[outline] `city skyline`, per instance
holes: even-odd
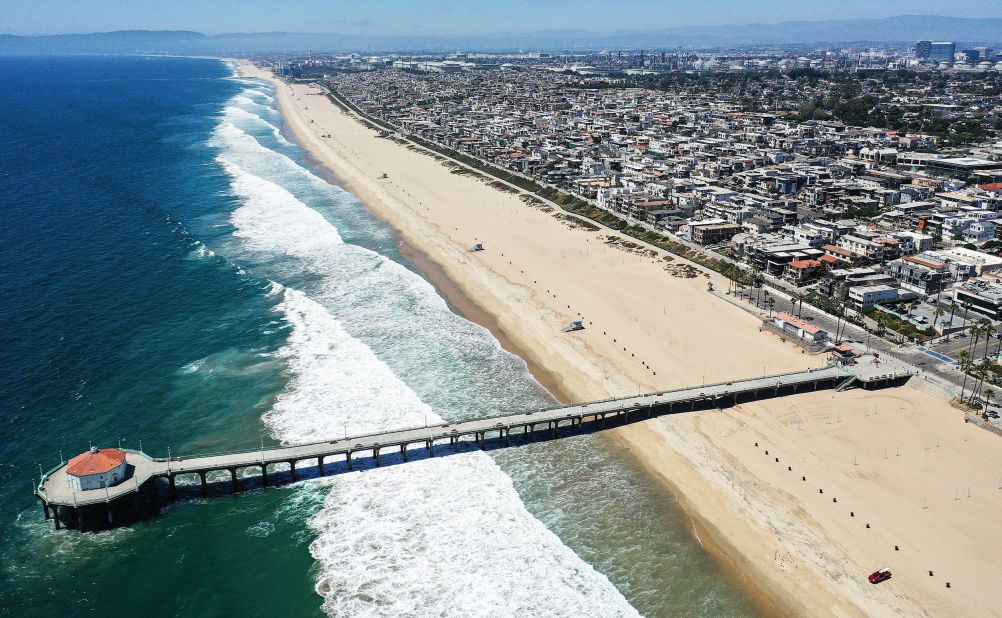
[[[218,1],[209,5],[188,1],[142,5],[115,0],[89,3],[85,10],[67,0],[57,0],[41,5],[30,5],[3,0],[0,9],[5,16],[4,34],[27,35],[70,34],[139,29],[166,30],[191,30],[212,34],[239,32],[278,32],[338,33],[361,36],[421,35],[428,36],[463,36],[505,32],[522,33],[539,31],[585,29],[596,32],[611,33],[680,27],[757,25],[794,21],[821,21],[831,19],[877,19],[905,15],[981,18],[1002,17],[1002,5],[986,0],[969,0],[947,4],[930,0],[870,2],[855,0],[834,4],[780,0],[751,6],[732,0],[722,0],[696,5],[676,1],[630,0],[614,3],[607,0],[587,0],[583,2],[514,0],[502,3],[440,1],[416,6],[401,0],[388,0],[346,6],[309,0],[291,3]]]

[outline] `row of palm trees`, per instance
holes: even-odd
[[[721,272],[729,281],[728,293],[741,295],[746,287],[750,287],[756,290],[755,298],[749,292],[748,297],[750,301],[754,301],[758,308],[768,308],[770,318],[776,304],[776,297],[761,285],[765,281],[762,271],[755,267],[745,270],[732,264],[726,264]],[[835,313],[838,321],[835,336],[835,342],[840,342],[848,323],[844,306],[840,307]],[[803,302],[807,298],[805,294],[798,292],[790,293],[791,312],[799,316],[802,312]]]
[[[758,308],[768,308],[770,317],[775,307],[776,299],[762,284],[765,280],[763,271],[754,267],[746,270],[728,261],[720,271],[729,281],[728,293],[740,295],[749,287],[756,290],[754,301]],[[973,351],[980,337],[985,336],[985,357],[988,352],[988,339],[994,331],[987,319],[983,319],[971,328],[972,341],[969,347],[969,357],[973,356]],[[838,321],[835,336],[835,342],[841,341],[847,323],[845,307],[841,306],[834,312]],[[964,309],[964,319],[967,323],[972,304],[965,302],[960,304],[953,302],[949,305],[950,311],[949,325],[951,325],[958,309]],[[806,295],[799,292],[790,293],[791,311],[799,316],[802,312],[802,308]],[[937,305],[934,312],[933,328],[946,312],[941,306]],[[751,302],[752,297],[749,292],[748,297]]]
[[[960,398],[962,402],[966,400],[970,404],[976,403],[981,396],[987,401],[991,401],[996,394],[992,388],[983,388],[986,381],[990,384],[999,380],[1002,370],[996,362],[989,359],[989,350],[991,338],[997,331],[988,319],[982,319],[970,327],[971,340],[967,349],[961,352],[959,356],[960,369],[964,372],[964,379]],[[978,345],[983,336],[984,340],[984,352],[980,356],[980,360],[976,360]],[[974,378],[973,386],[969,396],[965,396],[967,383],[969,378]]]
[[[747,287],[756,290],[754,301],[759,308],[769,307],[771,312],[775,304],[775,298],[768,290],[762,287],[764,280],[763,272],[756,268],[746,270],[728,262],[721,270],[722,274],[729,279],[728,292],[741,295]],[[747,297],[752,300],[750,292]]]
[[[954,317],[958,309],[963,308],[964,310],[964,316],[965,324],[968,320],[969,313],[972,308],[971,304],[967,302],[960,303],[952,302],[949,306],[950,310],[950,317],[948,324],[952,326]],[[937,305],[934,314],[934,327],[936,322],[938,322],[940,317],[945,314],[945,310],[941,306]]]

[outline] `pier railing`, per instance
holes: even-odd
[[[343,456],[346,470],[352,470],[352,458],[371,456],[378,467],[381,458],[398,451],[404,462],[408,460],[408,449],[418,445],[433,457],[437,442],[447,440],[452,451],[460,451],[459,445],[472,439],[480,446],[495,439],[507,446],[514,430],[521,430],[522,441],[534,441],[541,426],[551,438],[559,438],[561,429],[570,428],[573,433],[581,433],[585,425],[591,431],[632,422],[658,415],[715,407],[735,405],[740,401],[775,397],[820,388],[843,388],[852,383],[843,381],[843,375],[865,388],[888,386],[915,374],[911,371],[862,363],[858,368],[832,364],[822,367],[743,378],[587,402],[548,406],[506,414],[373,432],[300,444],[263,446],[184,456],[152,457],[141,451],[126,449],[131,472],[127,480],[112,487],[95,490],[74,490],[69,484],[64,462],[43,474],[36,493],[48,513],[63,508],[76,508],[103,502],[109,510],[112,502],[127,495],[135,497],[147,483],[155,489],[155,479],[167,479],[173,498],[176,478],[192,474],[200,476],[203,495],[207,495],[207,476],[219,472],[229,472],[233,491],[239,491],[240,468],[259,467],[262,484],[267,485],[270,465],[288,464],[292,480],[297,478],[297,464],[308,459],[322,477],[329,457]]]

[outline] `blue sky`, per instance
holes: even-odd
[[[1002,0],[493,0],[355,0],[71,0],[0,0],[0,32],[14,34],[78,33],[127,29],[184,29],[207,33],[280,31],[367,34],[421,34],[428,35],[475,34],[506,31],[519,32],[550,29],[641,30],[672,26],[771,23],[782,21],[877,17],[911,14],[944,15],[966,17],[1002,17]]]

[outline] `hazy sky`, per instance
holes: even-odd
[[[0,33],[27,34],[76,33],[129,29],[155,29],[194,30],[206,33],[283,31],[367,34],[470,34],[505,31],[521,32],[545,29],[640,30],[671,26],[761,23],[838,18],[881,17],[908,14],[921,14],[972,17],[1002,17],[1002,0],[460,0],[359,0],[355,1],[319,0],[0,0]]]

